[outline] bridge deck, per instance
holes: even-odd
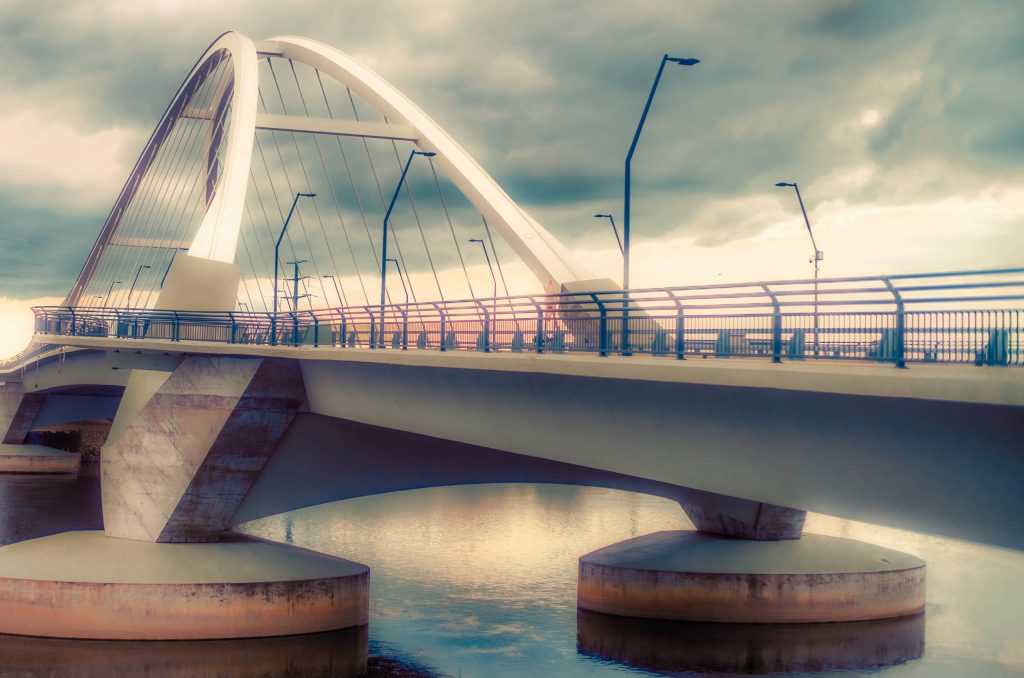
[[[677,360],[670,357],[639,356],[599,356],[592,354],[540,354],[530,353],[376,349],[349,347],[274,346],[231,344],[215,342],[71,336],[61,336],[62,344],[74,348],[152,354],[190,354],[293,358],[305,361],[335,361],[494,371],[538,372],[558,375],[803,391],[852,395],[948,401],[998,405],[1024,406],[1024,372],[990,367],[916,364],[900,371],[884,364],[831,361],[789,361],[776,364],[748,358],[717,358]],[[19,380],[20,367],[12,373],[0,373],[0,379]],[[54,338],[48,335],[37,335],[34,341],[45,342]],[[43,360],[54,359],[53,354],[44,354]]]

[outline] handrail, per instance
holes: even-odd
[[[389,323],[401,323],[400,349],[409,350],[409,321],[421,328],[417,348],[434,348],[443,351],[481,346],[483,351],[523,350],[523,337],[533,334],[535,351],[642,354],[685,356],[764,356],[780,363],[783,358],[806,359],[807,333],[814,332],[813,358],[890,362],[902,368],[909,362],[954,362],[990,365],[1022,365],[1024,358],[1024,268],[818,279],[816,304],[812,279],[616,290],[603,290],[407,303],[382,306],[353,306],[272,313],[253,311],[211,312],[155,309],[51,306],[35,308],[37,335],[133,336],[137,339],[165,339],[279,345],[276,329],[283,323],[290,325],[293,347],[312,331],[312,347],[349,346],[349,333],[369,326],[371,348],[389,348],[384,332]],[[320,343],[320,329],[326,325],[331,333],[340,328],[341,337]],[[25,351],[1,366],[32,358]]]

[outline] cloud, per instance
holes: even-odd
[[[59,227],[82,250],[97,231],[141,145],[195,59],[220,32],[233,27],[257,39],[277,34],[307,35],[353,53],[407,94],[456,138],[517,200],[558,236],[586,250],[592,237],[612,249],[615,241],[589,217],[596,211],[621,212],[623,159],[662,52],[702,58],[698,67],[666,69],[633,163],[634,226],[639,239],[683,238],[703,251],[724,251],[767,235],[793,205],[771,186],[777,180],[799,180],[812,214],[877,214],[891,208],[907,231],[927,238],[927,225],[903,210],[930,204],[976,205],[983,196],[1013,189],[1024,177],[1024,100],[1020,96],[1024,48],[1016,33],[1024,21],[1024,6],[1007,0],[886,2],[878,0],[811,5],[793,0],[758,6],[736,0],[675,3],[641,0],[626,4],[605,0],[552,5],[541,0],[425,3],[406,0],[377,4],[300,0],[288,6],[267,2],[136,2],[116,1],[0,5],[0,83],[4,96],[0,143],[17,150],[0,158],[2,231],[53,238]],[[20,294],[63,293],[85,252],[67,253],[57,274],[21,267],[17,285],[0,277],[0,291]],[[983,266],[997,258],[984,241],[953,239]],[[998,219],[998,213],[953,210],[963,219]],[[411,272],[430,274],[421,252]],[[454,251],[434,254],[444,266],[453,262]],[[417,238],[402,232],[402,244],[411,250]],[[1018,252],[1024,235],[1009,235]],[[872,266],[870,250],[859,265]],[[412,222],[400,213],[402,230]]]

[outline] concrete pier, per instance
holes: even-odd
[[[76,473],[79,467],[80,455],[39,445],[27,444],[8,444],[0,443],[0,473]]]
[[[68,532],[0,547],[0,634],[69,638],[127,640],[174,640],[240,638],[313,633],[366,625],[368,619],[369,569],[364,565],[294,547],[237,535],[227,535],[222,542],[201,544],[164,544],[106,537],[99,531]]]
[[[579,558],[578,607],[594,612],[631,617],[709,622],[766,623],[846,622],[900,617],[923,612],[925,597],[924,562],[914,556],[853,540],[805,534],[801,539],[768,542],[722,537],[691,531],[668,531],[642,536],[600,549]]]

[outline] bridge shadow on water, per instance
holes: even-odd
[[[879,621],[812,624],[707,624],[635,619],[598,614],[579,610],[577,620],[577,650],[584,655],[649,671],[751,674],[793,673],[879,669],[922,657],[925,643],[925,614]]]

